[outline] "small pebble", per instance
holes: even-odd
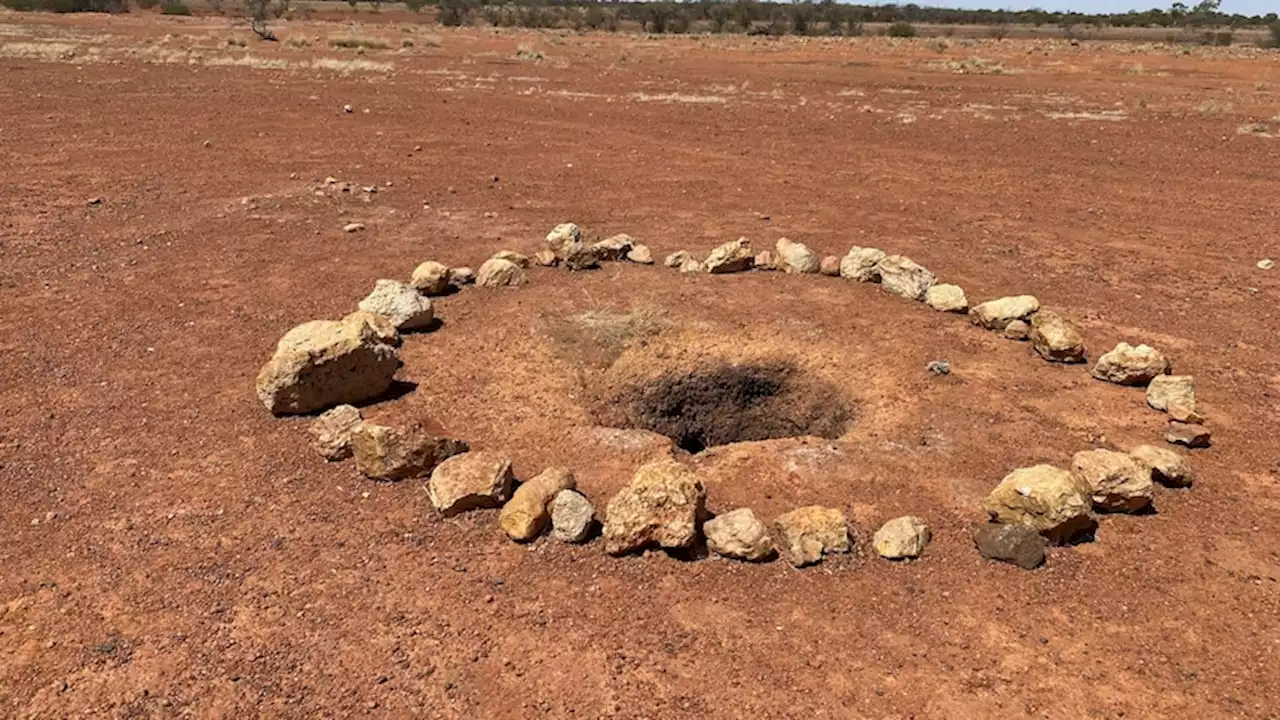
[[[1269,270],[1275,268],[1275,263],[1272,259],[1267,259],[1259,260],[1256,265],[1260,269],[1265,270]]]
[[[951,368],[949,362],[945,360],[935,360],[929,362],[926,366],[927,370],[937,375],[949,375]]]

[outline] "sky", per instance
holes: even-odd
[[[953,7],[977,9],[1003,9],[1018,10],[1038,8],[1050,11],[1075,11],[1085,13],[1112,13],[1151,9],[1155,7],[1168,9],[1174,0],[992,0],[985,2],[978,0],[913,0],[918,4],[924,6]],[[1270,12],[1280,13],[1280,0],[1223,0],[1220,11],[1224,13],[1236,13],[1244,15],[1264,15]],[[1194,6],[1198,0],[1182,0],[1188,7]],[[898,0],[898,4],[906,4],[909,0]]]

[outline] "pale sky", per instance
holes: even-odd
[[[1021,10],[1019,9],[1039,8],[1051,11],[1075,11],[1085,13],[1107,13],[1126,12],[1130,10],[1145,10],[1157,7],[1168,9],[1174,0],[991,0],[985,3],[980,0],[915,0],[916,4],[926,6]],[[1236,13],[1244,15],[1264,15],[1270,12],[1280,13],[1280,0],[1223,0],[1220,11],[1224,13]],[[1188,7],[1193,7],[1198,0],[1183,0]],[[897,4],[905,4],[910,0],[898,0]]]

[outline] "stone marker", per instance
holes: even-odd
[[[1093,369],[1092,374],[1097,379],[1128,386],[1145,386],[1156,377],[1170,372],[1170,363],[1160,351],[1143,344],[1134,347],[1121,341],[1115,348],[1101,356]]]
[[[266,408],[274,414],[303,414],[345,403],[356,403],[378,397],[388,390],[401,363],[396,348],[380,339],[372,327],[363,320],[347,321],[312,321],[293,328],[279,342],[275,353],[259,372],[255,385],[257,395]]]
[[[1188,375],[1156,375],[1147,387],[1146,399],[1149,406],[1155,409],[1166,411],[1172,419],[1184,422],[1199,423],[1204,422],[1196,408],[1195,385],[1193,377]]]
[[[509,497],[514,479],[510,460],[500,454],[481,451],[459,453],[443,461],[433,470],[427,485],[429,498],[433,506],[446,518],[473,509],[498,507]]]
[[[590,501],[584,496],[573,490],[563,490],[556,495],[550,504],[550,511],[553,537],[564,542],[581,543],[588,539],[595,525],[595,511]]]
[[[372,480],[395,481],[428,475],[439,463],[450,457],[467,451],[468,445],[464,441],[439,435],[420,424],[413,424],[403,428],[392,427],[363,422],[351,432],[351,444],[358,472]]]
[[[575,489],[576,485],[573,473],[566,468],[554,467],[545,470],[539,475],[517,487],[510,500],[502,509],[499,518],[500,525],[511,539],[522,542],[533,540],[544,531],[550,521],[549,504],[560,491]]]
[[[476,284],[480,287],[488,287],[492,288],[506,286],[517,286],[524,281],[524,274],[522,269],[516,264],[508,260],[500,258],[490,258],[481,265],[476,277]]]
[[[1030,338],[1033,348],[1041,357],[1052,362],[1071,363],[1085,362],[1086,350],[1083,336],[1075,325],[1062,315],[1050,309],[1041,309],[1032,316]]]
[[[706,537],[708,550],[723,557],[752,561],[761,561],[769,559],[776,554],[773,541],[765,524],[750,508],[741,508],[719,515],[703,524]]]
[[[435,318],[431,301],[409,285],[391,279],[378,279],[371,293],[358,303],[359,309],[385,316],[399,331],[427,328]]]
[[[745,238],[739,238],[738,240],[727,242],[713,249],[704,264],[707,271],[712,274],[722,274],[742,272],[751,269],[754,258],[749,246],[749,241]]]
[[[1090,489],[1081,478],[1066,470],[1044,464],[1014,470],[984,499],[984,507],[993,521],[1005,524],[1023,524],[1033,527],[1052,542],[1065,543],[1091,532],[1098,525],[1091,511]]]
[[[786,238],[781,238],[776,242],[777,265],[778,269],[791,274],[810,274],[817,273],[820,268],[820,260],[817,254],[804,244],[792,241]]]
[[[885,290],[910,300],[923,301],[927,292],[936,282],[936,278],[932,272],[907,257],[900,255],[890,255],[880,260],[877,265],[881,286]]]
[[[1093,506],[1100,510],[1116,512],[1135,512],[1149,508],[1154,498],[1154,487],[1150,468],[1128,454],[1104,449],[1097,449],[1078,452],[1072,457],[1071,469],[1089,485]]]
[[[626,259],[631,262],[639,264],[652,265],[654,261],[651,250],[648,246],[641,244],[636,244],[626,253]]]
[[[1040,304],[1036,296],[1026,295],[1020,295],[1000,298],[982,303],[970,309],[969,314],[971,320],[974,324],[989,330],[1002,331],[1012,322],[1016,320],[1026,321],[1039,310]]]
[[[840,276],[846,279],[862,282],[880,282],[878,263],[887,256],[885,252],[876,248],[854,246],[841,260],[840,267]]]
[[[819,271],[821,275],[832,277],[840,277],[840,267],[841,259],[836,256],[826,256],[821,259]]]
[[[850,552],[851,544],[845,515],[839,509],[817,506],[806,506],[787,512],[774,521],[781,540],[782,551],[794,567],[801,567],[820,562],[825,555]]]
[[[873,547],[879,556],[892,560],[916,558],[921,555],[931,539],[931,531],[922,519],[914,516],[904,516],[890,520],[883,524],[873,537]]]
[[[426,261],[417,266],[412,273],[410,285],[420,293],[430,296],[441,295],[447,293],[450,285],[450,272],[448,267],[441,263],[433,261]]]
[[[971,537],[982,556],[989,559],[1010,563],[1027,570],[1035,569],[1044,563],[1047,540],[1032,527],[1027,525],[977,524],[971,528]]]
[[[1144,444],[1133,449],[1130,454],[1137,460],[1150,468],[1152,480],[1168,487],[1182,488],[1192,485],[1194,476],[1189,459],[1186,455],[1173,449]]]
[[[968,302],[963,290],[959,286],[952,284],[935,284],[929,288],[925,295],[924,302],[933,309],[944,312],[965,313],[968,309]]]
[[[1211,433],[1204,425],[1187,423],[1171,420],[1168,424],[1165,434],[1166,440],[1171,443],[1184,445],[1190,448],[1206,448],[1211,446]]]
[[[706,491],[700,479],[689,469],[675,460],[662,460],[640,467],[629,484],[610,500],[606,508],[603,530],[606,553],[619,555],[653,546],[670,549],[691,548],[698,534],[698,524],[704,514]]]
[[[309,431],[312,437],[312,448],[328,461],[337,461],[351,457],[351,433],[363,421],[359,408],[343,403],[323,413],[311,424]]]

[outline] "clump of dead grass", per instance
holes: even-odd
[[[567,316],[547,319],[547,334],[553,342],[554,353],[578,367],[607,367],[613,364],[626,349],[660,334],[670,325],[664,310],[647,305],[635,305],[625,312],[595,309]]]
[[[382,50],[390,48],[390,44],[381,38],[377,38],[350,35],[329,38],[328,43],[331,48],[340,49],[371,50]]]
[[[1195,111],[1205,114],[1223,114],[1230,113],[1233,109],[1233,104],[1229,102],[1215,99],[1211,99],[1202,102],[1194,107]]]

